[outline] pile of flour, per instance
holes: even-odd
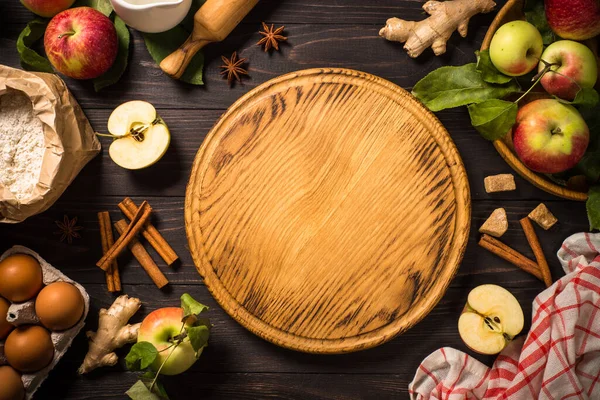
[[[34,116],[32,103],[26,95],[18,91],[10,90],[0,97],[0,184],[12,192],[18,201],[25,200],[32,195],[33,190],[39,179],[45,147],[43,127],[42,122]]]

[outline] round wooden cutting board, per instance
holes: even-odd
[[[441,298],[457,270],[467,242],[470,222],[470,194],[465,170],[455,146],[440,122],[407,92],[389,82],[365,73],[342,69],[311,69],[282,76],[257,87],[234,104],[210,132],[196,156],[186,196],[185,217],[190,250],[199,271],[216,300],[233,318],[254,333],[278,345],[300,351],[316,353],[343,353],[376,346],[409,329],[429,312]]]

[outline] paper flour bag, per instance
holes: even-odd
[[[18,223],[33,215],[43,212],[56,201],[84,166],[90,160],[100,151],[100,145],[90,124],[83,112],[63,81],[55,75],[46,73],[32,73],[0,65],[0,223]]]

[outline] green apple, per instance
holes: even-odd
[[[166,152],[170,143],[170,132],[166,124],[158,115],[154,107],[149,103],[142,101],[131,101],[121,105],[114,110],[108,120],[108,131],[115,139],[110,146],[109,155],[114,162],[124,168],[133,170],[145,168],[157,162]]]
[[[197,360],[203,350],[201,348],[197,355],[188,338],[176,347],[169,349],[175,341],[174,337],[181,333],[182,323],[184,312],[182,308],[176,307],[169,307],[155,310],[146,317],[141,324],[138,334],[137,342],[150,342],[160,352],[151,367],[156,372],[164,362],[165,363],[160,372],[165,375],[177,375],[182,373],[189,369]]]
[[[546,62],[552,64],[549,71],[543,76],[540,82],[546,91],[550,94],[566,100],[572,101],[581,88],[593,88],[596,83],[598,74],[598,68],[596,58],[593,52],[586,46],[578,42],[567,40],[560,40],[549,45],[543,53],[541,58]],[[544,62],[539,62],[538,71],[542,71],[546,66]]]
[[[475,288],[469,293],[467,301],[458,323],[458,328],[461,338],[470,349],[481,354],[496,354],[503,350],[510,341],[522,331],[524,324],[524,317],[522,309],[516,298],[507,290],[499,286],[491,284],[485,284]]]
[[[520,108],[517,114],[516,122],[512,130],[512,138],[515,151],[521,161],[530,169],[537,172],[550,174],[562,172],[572,168],[579,162],[585,153],[589,143],[590,134],[588,126],[581,115],[574,107],[562,103],[555,99],[540,99],[531,102]]]
[[[534,69],[538,65],[543,49],[543,39],[536,27],[526,21],[516,20],[507,23],[501,26],[495,33],[491,41],[489,49],[490,57],[493,64],[501,73],[511,76],[520,76],[526,74]]]

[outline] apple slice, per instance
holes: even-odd
[[[470,349],[481,354],[496,354],[503,350],[510,341],[522,331],[524,323],[524,316],[520,305],[516,298],[507,290],[499,286],[491,284],[485,284],[477,287],[470,292],[466,304],[458,322],[458,328],[461,338]]]
[[[115,139],[109,149],[109,155],[116,164],[124,168],[133,170],[145,168],[157,162],[166,152],[170,143],[170,131],[162,119],[158,116],[154,107],[149,103],[142,101],[131,101],[121,105],[114,110],[108,121],[108,130]]]

